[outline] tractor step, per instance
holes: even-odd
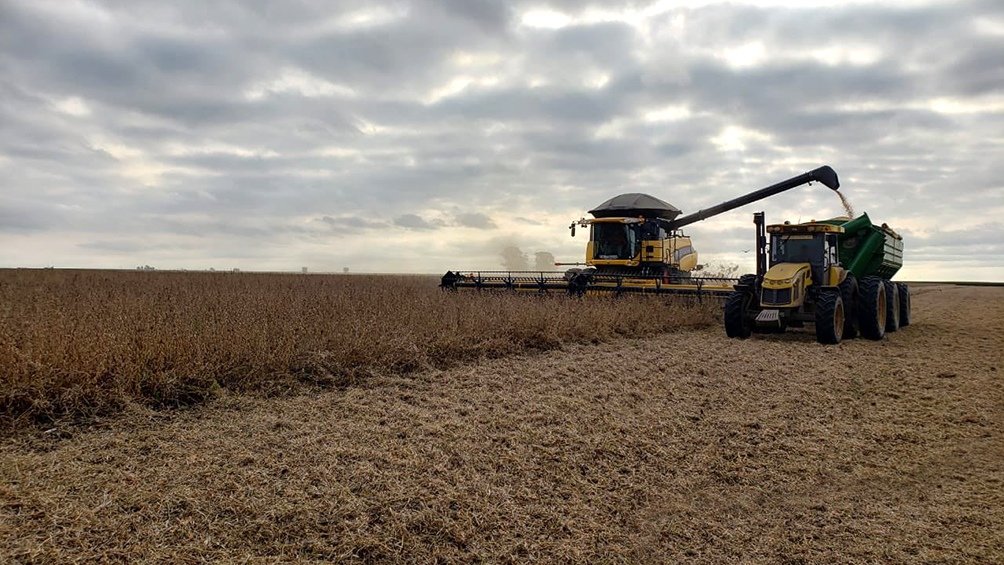
[[[780,325],[780,311],[776,309],[766,309],[759,312],[755,320],[757,324],[768,325]]]

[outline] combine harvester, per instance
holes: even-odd
[[[858,335],[875,340],[910,324],[911,306],[908,285],[890,281],[902,266],[903,250],[902,237],[885,224],[874,225],[866,213],[856,218],[843,217],[797,224],[783,223],[764,227],[764,213],[753,214],[756,231],[757,273],[742,276],[724,305],[724,324],[728,337],[747,338],[754,332],[769,333],[784,332],[787,327],[801,327],[806,323],[814,324],[817,341],[826,344],[835,344]]]
[[[448,271],[441,279],[441,287],[448,290],[465,289],[500,289],[543,293],[558,291],[576,295],[599,293],[643,293],[728,296],[733,292],[736,279],[691,276],[691,272],[697,268],[697,254],[690,239],[680,231],[683,227],[811,182],[816,181],[834,190],[839,189],[837,174],[830,166],[823,166],[798,176],[682,217],[679,208],[647,194],[631,193],[616,196],[590,211],[594,218],[575,221],[569,227],[574,238],[577,226],[589,229],[590,238],[586,248],[585,267],[553,272],[525,271]]]

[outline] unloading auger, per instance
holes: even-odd
[[[475,271],[451,270],[442,276],[440,287],[448,290],[465,289],[500,289],[546,293],[555,291],[578,295],[597,292],[632,293],[654,293],[728,296],[738,279],[691,276],[698,265],[698,258],[690,237],[683,234],[681,228],[814,181],[834,190],[839,188],[837,173],[828,165],[816,169],[691,214],[681,216],[681,210],[662,200],[646,194],[636,193],[621,194],[604,202],[588,212],[594,217],[578,219],[569,226],[573,238],[577,227],[588,228],[590,237],[586,247],[585,268],[573,268],[563,271]]]

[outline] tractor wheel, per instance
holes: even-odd
[[[840,283],[839,288],[844,307],[845,319],[845,323],[843,331],[843,339],[852,339],[857,337],[859,332],[858,326],[857,309],[857,304],[858,284],[855,276],[851,273],[847,273],[844,281]]]
[[[842,338],[846,322],[844,305],[840,291],[822,291],[817,297],[815,307],[815,327],[817,342],[824,344],[839,344]]]
[[[911,303],[909,287],[904,283],[896,283],[899,290],[900,314],[899,321],[900,328],[905,327],[910,325],[911,321]]]
[[[755,287],[757,275],[753,274],[746,274],[739,277],[737,285],[749,286],[751,288]]]
[[[885,336],[887,307],[886,294],[886,288],[883,280],[873,276],[865,276],[859,282],[857,306],[857,316],[861,335],[868,339],[879,340]]]
[[[886,324],[886,333],[896,332],[900,325],[900,302],[898,284],[885,280],[884,284],[886,288],[887,305]]]
[[[735,291],[730,294],[726,300],[724,308],[724,323],[727,336],[731,338],[737,338],[744,339],[749,337],[752,332],[752,326],[746,312],[753,299],[753,294],[745,291]]]

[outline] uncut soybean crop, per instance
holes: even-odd
[[[564,343],[598,342],[621,336],[637,336],[714,324],[719,312],[717,303],[674,302],[662,297],[578,299],[558,294],[551,296],[441,292],[434,277],[417,276],[30,270],[0,270],[0,424],[6,427],[112,413],[134,402],[156,407],[182,406],[207,401],[222,390],[276,394],[306,386],[348,386],[375,373],[405,373],[483,358],[559,347]]]

